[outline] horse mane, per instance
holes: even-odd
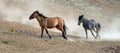
[[[40,14],[37,10],[38,15],[43,17],[44,18],[48,18],[45,16],[41,13]]]
[[[95,20],[93,19],[90,20],[95,22]]]
[[[84,15],[80,15],[79,18],[79,20],[83,19]]]

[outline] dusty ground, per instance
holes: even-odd
[[[101,23],[102,27],[102,29],[112,25],[111,24],[114,18],[120,17],[119,15],[120,13],[120,1],[118,0],[43,0],[37,0],[39,1],[31,0],[32,1],[27,0],[23,1],[25,0],[1,0],[0,11],[1,9],[0,15],[0,53],[120,53],[120,41],[112,41],[96,40],[92,39],[84,40],[86,39],[75,35],[67,35],[67,36],[69,40],[64,40],[61,35],[61,33],[58,33],[51,31],[48,32],[52,35],[52,39],[50,40],[46,33],[45,33],[43,38],[40,38],[40,32],[41,34],[40,28],[36,28],[31,26],[26,25],[24,25],[29,23],[28,19],[28,15],[29,17],[31,13],[32,12],[37,9],[38,9],[47,16],[62,16],[62,17],[66,22],[67,25],[72,25],[67,27],[75,26],[70,24],[75,24],[78,22],[76,21],[78,16],[79,15],[83,14],[87,16],[86,17],[95,19]],[[17,21],[15,22],[10,22],[1,20],[2,19],[12,21]],[[119,25],[115,23],[116,24],[112,26]],[[25,19],[28,21],[23,21]],[[33,24],[35,25],[37,25],[38,24]],[[120,27],[116,28],[119,29],[119,28]],[[73,20],[75,21],[70,21]],[[15,23],[18,22],[20,23]],[[23,23],[25,24],[20,24]],[[75,28],[77,27],[72,27]],[[14,14],[13,12],[14,10]],[[117,20],[119,20],[118,18]],[[36,21],[35,23],[37,23]],[[30,23],[32,24],[34,23]],[[42,2],[44,3],[41,3]],[[75,30],[76,32],[76,29]]]
[[[81,38],[78,38],[72,37],[68,35],[70,37],[68,38],[72,38],[75,40],[73,41],[65,40],[61,37],[60,33],[50,32],[52,35],[52,40],[49,39],[46,34],[45,34],[43,38],[40,38],[40,29],[25,25],[18,23],[4,21],[0,21],[0,53],[120,53],[120,42],[118,41],[103,41],[95,40],[97,41],[93,40],[85,40]]]

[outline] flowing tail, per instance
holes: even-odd
[[[96,38],[98,38],[99,37],[100,39],[99,30],[100,32],[101,27],[100,23],[97,23],[97,29],[96,27],[97,31],[96,30],[97,34]]]
[[[66,33],[67,35],[66,29],[68,29],[64,23],[63,28],[66,36]]]
[[[100,23],[97,23],[98,27],[98,31],[100,31],[101,27]]]
[[[66,33],[67,35],[66,30],[67,28],[64,22],[63,29],[65,31],[62,32],[63,36],[63,38],[67,40]]]

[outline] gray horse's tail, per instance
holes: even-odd
[[[100,31],[101,27],[100,23],[97,23],[98,27],[98,31]]]

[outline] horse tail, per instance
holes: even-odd
[[[65,22],[64,21],[63,29],[65,33],[66,34],[67,34],[66,29],[68,29],[66,25],[65,26]]]
[[[65,34],[67,34],[66,31],[67,28],[65,24],[64,23],[63,27]]]
[[[63,30],[65,30],[61,33],[63,33],[63,38],[67,40],[66,33],[67,35],[66,31],[67,27],[66,28],[65,21],[63,25]]]
[[[100,31],[101,27],[100,23],[97,23],[98,27],[98,31]]]

